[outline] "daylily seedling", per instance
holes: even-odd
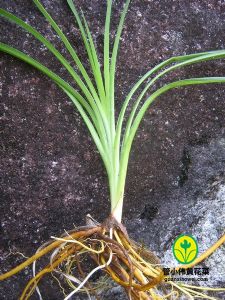
[[[79,89],[79,93],[71,82],[67,82],[40,62],[32,58],[26,54],[4,43],[0,43],[0,50],[9,54],[29,64],[42,72],[57,84],[68,96],[74,104],[87,126],[104,164],[107,173],[109,185],[111,206],[111,215],[101,224],[97,223],[89,216],[87,226],[77,229],[40,247],[36,254],[17,267],[5,274],[0,275],[0,281],[8,278],[33,263],[33,278],[29,281],[20,298],[22,300],[28,299],[36,289],[40,299],[43,299],[37,283],[48,273],[61,274],[71,289],[65,300],[69,299],[77,292],[82,291],[86,293],[90,300],[90,295],[96,295],[96,284],[89,281],[92,275],[97,271],[101,269],[113,280],[124,287],[129,299],[177,299],[182,292],[189,299],[202,297],[206,299],[216,299],[206,295],[203,288],[164,281],[164,275],[158,259],[148,250],[142,248],[128,237],[126,230],[121,223],[123,209],[124,191],[129,157],[133,141],[141,121],[150,105],[161,95],[172,89],[184,86],[219,83],[225,83],[225,77],[208,77],[184,79],[168,83],[157,89],[153,89],[154,83],[165,75],[179,68],[210,60],[225,58],[225,50],[219,50],[173,57],[162,62],[146,73],[133,87],[125,98],[117,119],[115,115],[115,78],[118,49],[126,14],[131,0],[126,1],[119,22],[112,49],[110,49],[110,28],[112,4],[112,0],[107,0],[107,7],[104,36],[103,73],[101,69],[97,52],[89,26],[83,14],[79,14],[72,0],[67,1],[78,25],[91,69],[92,77],[87,72],[76,51],[60,28],[38,0],[32,0],[61,40],[76,65],[78,72],[73,68],[65,57],[56,49],[52,43],[31,26],[16,16],[0,8],[0,15],[21,27],[42,43],[58,60],[73,78],[75,84]],[[194,262],[191,267],[205,259],[225,241],[225,235],[220,240]],[[51,252],[49,264],[36,274],[35,266],[38,259]],[[83,256],[91,258],[96,265],[89,273],[85,273],[82,264]],[[129,115],[127,110],[134,96],[136,100],[132,105]],[[185,243],[182,247],[186,250],[189,246]],[[151,91],[151,96],[146,96],[148,91]],[[128,118],[124,118],[127,112]]]

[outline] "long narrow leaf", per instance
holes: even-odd
[[[100,65],[97,53],[92,36],[92,35],[89,28],[88,24],[83,13],[82,12],[82,17],[84,22],[85,28],[89,42],[92,55],[95,67],[96,76],[98,81],[100,97],[101,97],[102,101],[104,101],[106,96],[105,95],[105,88],[103,83],[103,79],[102,77]]]
[[[110,69],[110,93],[111,99],[110,104],[111,102],[110,115],[112,116],[111,123],[111,130],[115,131],[115,106],[114,102],[115,86],[115,79],[116,65],[118,52],[119,44],[125,19],[128,9],[130,2],[130,0],[127,0],[123,11],[121,15],[121,16],[117,31],[113,47]]]
[[[156,98],[168,91],[172,89],[173,89],[185,86],[193,85],[197,85],[217,83],[225,83],[225,77],[205,77],[201,78],[197,78],[185,79],[173,82],[166,85],[162,87],[153,93],[145,102],[138,113],[134,121],[129,137],[127,141],[130,145],[134,137],[140,123],[145,113],[148,108]]]
[[[93,116],[93,112],[90,107],[88,103],[86,103],[77,91],[73,88],[66,82],[63,79],[53,72],[36,60],[27,55],[20,51],[6,44],[0,42],[0,51],[2,51],[20,59],[36,68],[46,75],[50,78],[60,86],[67,90],[72,94],[74,95],[74,96],[89,113],[89,114]]]
[[[211,55],[211,59],[213,59],[213,54],[217,55],[224,51],[225,50],[215,50],[217,51],[212,51],[199,53],[173,57],[166,60],[157,65],[140,78],[138,81],[133,87],[127,96],[124,102],[122,107],[118,118],[116,130],[115,147],[116,151],[118,152],[119,150],[121,138],[122,125],[123,123],[126,110],[131,99],[135,93],[141,86],[145,80],[146,80],[155,73],[171,64],[181,62],[190,62],[191,59],[199,58],[199,59],[203,56],[207,55]],[[150,85],[144,89],[140,97],[137,101],[135,107],[134,105],[134,110],[135,110],[145,93],[152,84],[156,81],[155,76],[152,81],[148,84]],[[131,112],[130,118],[129,118],[127,126],[128,128],[126,131],[127,133],[130,126],[131,121],[131,117],[133,120],[133,112]],[[174,65],[178,67],[178,64]],[[198,62],[200,61],[196,61],[196,63]]]
[[[213,51],[198,53],[181,56],[178,56],[172,57],[160,63],[150,70],[138,80],[138,82],[134,85],[129,93],[126,98],[124,102],[118,118],[117,125],[118,132],[119,132],[122,125],[122,122],[124,118],[125,112],[130,101],[133,96],[143,83],[146,80],[155,73],[173,63],[180,62],[184,62],[189,60],[193,58],[199,57],[203,55],[217,53],[218,53],[222,50],[215,50],[217,51]]]
[[[124,102],[120,112],[119,115],[116,128],[116,132],[114,148],[114,161],[119,160],[120,162],[121,156],[122,148],[125,141],[125,136],[127,139],[127,133],[129,133],[130,127],[130,119],[133,119],[133,111],[132,111],[127,124],[125,134],[122,141],[122,137],[121,135],[122,131],[122,127],[126,110],[131,99],[135,93],[141,86],[145,80],[146,80],[155,73],[173,63],[187,61],[193,58],[200,57],[200,56],[208,54],[210,52],[202,52],[204,53],[193,54],[182,56],[173,57],[166,60],[157,65],[140,78],[136,84],[133,87],[127,96]],[[145,89],[140,96],[137,101],[137,105],[136,106],[135,105],[133,110],[135,109],[143,95],[145,93]],[[122,172],[121,167],[121,163],[119,167],[120,168],[119,172]],[[119,176],[117,179],[118,183],[120,179],[120,177]],[[215,54],[219,51],[214,51]],[[146,92],[148,88],[149,87],[146,87]]]
[[[108,174],[110,171],[109,158],[102,145],[102,143],[96,130],[93,124],[97,122],[93,113],[89,105],[82,101],[79,97],[79,95],[75,89],[73,88],[61,78],[56,74],[40,63],[39,62],[20,51],[3,43],[0,42],[0,51],[7,53],[29,64],[34,67],[53,80],[70,98],[80,113],[89,130],[92,137],[102,158],[106,168]],[[87,111],[91,118],[90,120],[85,111]]]
[[[1,9],[0,10],[0,15],[1,15],[14,22],[30,33],[47,47],[70,73],[75,81],[81,89],[87,98],[88,102],[89,102],[92,109],[93,109],[93,113],[98,120],[97,124],[100,131],[101,131],[102,141],[105,145],[106,148],[107,146],[108,145],[104,142],[107,140],[107,136],[103,122],[106,123],[106,117],[101,105],[97,98],[94,99],[92,95],[83,82],[79,76],[70,65],[66,59],[61,55],[51,43],[36,30],[31,26],[29,25],[19,18],[8,12]],[[84,102],[86,101],[80,94],[79,98],[82,98],[83,103]]]
[[[159,79],[166,74],[176,69],[186,66],[210,60],[212,61],[216,59],[220,59],[225,57],[225,50],[220,50],[216,52],[212,52],[198,57],[191,58],[193,59],[186,60],[182,62],[172,66],[166,69],[157,75],[149,82],[141,93],[136,102],[130,114],[127,124],[124,137],[124,141],[126,141],[128,135],[136,112],[139,105],[144,96],[151,86]]]
[[[110,176],[111,173],[110,170],[109,158],[106,151],[105,150],[102,145],[102,142],[99,137],[91,121],[88,117],[81,105],[76,100],[76,99],[73,94],[64,89],[65,93],[68,95],[75,105],[82,117],[89,130],[95,144],[101,156],[103,161],[106,168],[107,174]]]
[[[96,99],[98,98],[98,95],[87,72],[84,67],[77,54],[73,47],[71,45],[64,33],[62,31],[57,24],[43,6],[40,2],[39,0],[33,0],[35,4],[40,11],[48,21],[52,27],[61,39],[74,61],[81,73],[88,87],[91,92],[93,97]]]
[[[83,25],[79,15],[75,6],[73,2],[73,0],[67,0],[67,2],[71,10],[74,15],[80,30],[81,34],[88,56],[92,71],[95,78],[95,81],[98,89],[99,95],[99,96],[104,98],[104,95],[102,95],[102,83],[100,82],[99,81],[98,73],[97,73],[93,55],[90,44],[88,40],[88,38],[86,34],[85,29]]]
[[[92,97],[92,96],[83,82],[79,76],[70,65],[68,62],[50,42],[44,37],[35,29],[30,25],[24,22],[24,21],[10,13],[2,9],[0,9],[0,15],[1,15],[11,21],[18,25],[30,33],[38,40],[49,49],[68,71],[81,89],[87,98],[91,101]],[[83,97],[83,101],[85,101],[84,99]]]
[[[95,80],[98,90],[99,95],[101,99],[105,97],[103,83],[102,84],[102,79],[99,73],[98,69],[95,64],[96,62],[96,57],[95,59],[92,50],[93,52],[93,45],[90,45],[86,32],[76,8],[72,0],[67,0],[69,6],[74,15],[79,27],[81,33],[85,48],[87,52],[91,66],[92,71],[95,78]],[[108,143],[112,143],[110,141],[110,131],[106,117],[106,115],[104,111],[103,112],[103,107],[96,99],[96,103],[99,111],[100,111],[101,115],[104,125],[104,129],[106,133],[106,136]]]
[[[0,42],[0,51],[7,53],[25,62],[34,67],[46,75],[50,78],[59,86],[72,95],[77,102],[78,103],[87,111],[93,122],[93,124],[96,124],[96,118],[91,108],[83,99],[77,91],[66,82],[63,79],[53,72],[39,62],[29,56],[18,50],[12,47]]]
[[[104,41],[104,77],[105,87],[106,99],[109,99],[110,95],[110,24],[111,16],[112,4],[112,0],[107,0],[107,9],[105,22]],[[106,107],[109,114],[110,112],[110,102],[108,101],[106,101]]]
[[[127,170],[128,161],[132,143],[136,133],[141,121],[143,118],[145,113],[149,107],[159,96],[172,89],[173,89],[185,86],[194,85],[222,83],[225,83],[225,77],[205,77],[203,78],[197,78],[185,79],[173,82],[166,85],[154,92],[145,102],[138,113],[135,119],[126,142],[123,144],[122,148],[120,166],[120,173],[118,182],[118,193],[120,193],[121,188],[124,187]],[[115,205],[117,205],[116,202]]]

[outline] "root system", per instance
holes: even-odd
[[[21,295],[19,300],[28,300],[35,291],[39,294],[39,298],[42,299],[41,292],[38,286],[40,280],[50,273],[57,280],[65,295],[64,300],[69,300],[76,292],[85,292],[91,300],[90,295],[94,295],[98,300],[98,290],[104,288],[104,282],[92,282],[91,277],[100,270],[106,273],[106,278],[110,278],[125,289],[128,299],[138,300],[178,299],[180,294],[185,294],[189,299],[193,299],[201,297],[204,299],[217,299],[204,293],[206,288],[179,284],[169,281],[165,281],[165,277],[159,259],[150,251],[133,241],[129,238],[125,228],[120,224],[111,216],[102,224],[98,224],[89,215],[87,225],[66,233],[61,238],[52,237],[52,240],[40,247],[34,256],[28,259],[23,263],[12,270],[0,276],[0,280],[3,280],[14,275],[29,265],[33,263],[33,278],[28,282]],[[36,264],[39,259],[48,254],[50,255],[50,263],[36,273]],[[60,282],[64,278],[63,282],[67,284],[73,290],[66,295],[65,291]],[[92,263],[91,269],[87,270],[87,266],[84,262],[87,257]],[[61,279],[57,279],[58,274]],[[219,291],[225,289],[216,289]]]

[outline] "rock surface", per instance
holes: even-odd
[[[27,256],[32,255],[37,247],[53,235],[60,235],[64,229],[71,229],[75,225],[82,225],[86,214],[91,213],[95,219],[102,221],[110,211],[106,175],[96,150],[80,117],[66,96],[46,77],[27,65],[5,54],[0,54],[1,138],[1,197],[0,208],[1,222],[0,249],[1,271],[6,271],[23,260],[19,252]],[[224,229],[225,201],[225,184],[224,180],[225,160],[225,87],[221,85],[208,85],[208,86],[185,88],[169,92],[152,105],[147,113],[135,140],[130,160],[126,189],[124,213],[124,222],[131,236],[137,240],[142,242],[159,255],[164,264],[174,264],[171,247],[175,237],[182,233],[190,233],[198,239],[201,253],[222,235]],[[138,78],[153,66],[165,59],[175,55],[225,48],[225,2],[210,0],[204,1],[166,1],[136,0],[131,4],[123,34],[117,72],[117,101],[118,111],[125,96]],[[38,59],[68,80],[71,79],[44,47],[32,37],[16,26],[0,18],[0,32],[1,40],[20,49]],[[36,27],[67,56],[62,44],[31,1],[0,0],[0,6],[17,15]],[[69,37],[86,66],[85,54],[76,25],[65,1],[61,0],[56,1],[42,0],[44,5]],[[76,5],[82,8],[91,25],[95,40],[101,54],[104,23],[105,1],[75,0]],[[224,60],[208,63],[200,64],[180,70],[165,78],[164,82],[177,78],[187,78],[204,76],[224,76]],[[1,300],[17,300],[26,280],[31,277],[30,269],[0,284]],[[225,285],[225,261],[224,246],[205,263],[210,267],[210,282],[215,285]],[[45,300],[62,299],[52,279],[41,287],[45,292]],[[124,0],[115,1],[113,19],[113,34]],[[104,299],[124,299],[117,287],[105,294]],[[35,294],[32,299],[38,299]]]

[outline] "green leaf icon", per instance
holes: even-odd
[[[182,242],[181,241],[180,245],[184,250],[185,248],[185,251],[189,248],[191,247],[191,243],[190,243],[185,239],[182,244]]]
[[[198,245],[196,240],[190,235],[181,235],[177,237],[173,245],[173,253],[178,262],[182,263],[183,264],[188,264],[192,262],[197,257],[198,253]]]

